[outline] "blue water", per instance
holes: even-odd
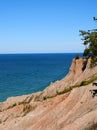
[[[4,101],[7,98],[12,96],[16,96],[26,94],[28,94],[42,90],[52,82],[53,82],[62,78],[68,73],[69,68],[71,64],[72,59],[74,58],[76,54],[75,53],[71,53],[69,54],[1,54],[0,57],[0,101]]]

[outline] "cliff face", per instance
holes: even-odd
[[[76,60],[74,59],[73,59],[69,72],[66,77],[59,81],[57,81],[54,83],[53,83],[44,90],[44,94],[43,95],[45,96],[52,97],[52,96],[57,94],[59,91],[59,93],[63,91],[64,91],[65,88],[74,87],[72,86],[78,85],[83,81],[84,81],[90,78],[94,75],[96,76],[97,74],[97,66],[96,66],[92,68],[90,66],[90,59],[87,59],[81,58]]]
[[[44,91],[33,94],[16,97],[9,98],[4,102],[0,103],[0,130],[83,130],[87,129],[88,130],[97,129],[97,99],[96,94],[93,98],[90,90],[94,90],[97,89],[95,85],[94,87],[91,82],[89,85],[88,85],[75,88],[70,91],[60,95],[58,94],[63,91],[64,93],[64,89],[69,88],[71,85],[71,89],[74,85],[78,85],[83,81],[91,79],[94,75],[97,76],[97,66],[90,68],[90,59],[87,60],[82,58],[77,60],[73,59],[71,67],[70,70],[67,76],[61,80],[51,84],[51,85],[47,87]]]

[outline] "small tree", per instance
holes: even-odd
[[[79,59],[80,57],[80,55],[78,53],[75,58],[75,59]]]
[[[80,34],[83,38],[82,39],[84,42],[83,43],[86,47],[83,54],[84,56],[88,56],[92,58],[92,60],[95,59],[94,61],[97,62],[97,29],[94,29],[86,31],[80,30]],[[97,21],[97,18],[93,17],[94,21]]]

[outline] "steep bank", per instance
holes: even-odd
[[[91,92],[89,90],[97,89],[96,86],[92,86],[92,82],[95,80],[96,82],[97,74],[97,66],[90,68],[90,59],[85,59],[81,58],[76,60],[74,59],[72,62],[72,64],[69,72],[67,76],[61,80],[54,83],[50,83],[52,84],[46,88],[43,92],[40,92],[33,94],[22,96],[9,98],[4,102],[0,103],[0,130],[86,130],[84,129],[91,130],[92,128],[96,129],[97,127],[97,99],[96,95],[93,99]],[[85,85],[87,86],[82,86]]]
[[[57,93],[61,93],[65,91],[65,89],[69,88],[73,88],[75,86],[80,86],[81,83],[85,81],[87,81],[93,78],[93,75],[96,80],[97,74],[97,66],[96,66],[92,68],[90,66],[91,63],[90,62],[91,59],[81,58],[79,59],[73,59],[69,72],[66,77],[59,81],[54,82],[56,83],[51,83],[51,85],[47,87],[44,91],[44,92],[43,96],[54,97],[52,96],[59,94]]]

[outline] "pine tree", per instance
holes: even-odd
[[[83,38],[81,39],[85,42],[82,43],[86,46],[83,54],[85,56],[91,57],[93,59],[90,61],[94,62],[97,62],[97,29],[94,29],[86,31],[80,30],[80,34]],[[93,17],[93,20],[96,21],[97,21],[97,18]]]

